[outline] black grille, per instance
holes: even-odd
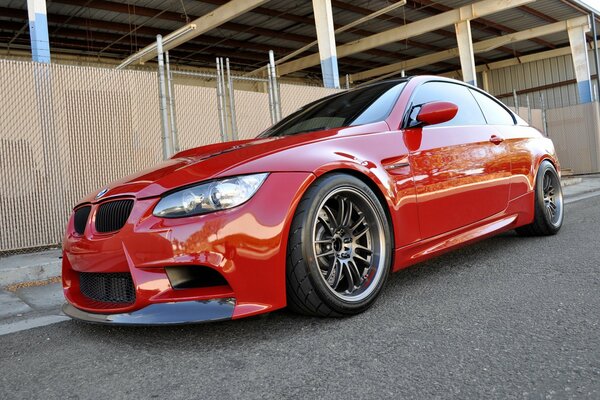
[[[118,200],[116,201],[111,201],[100,205],[96,214],[95,227],[97,232],[104,233],[116,231],[122,228],[125,224],[129,216],[133,206],[133,200]]]
[[[91,206],[85,206],[76,210],[74,216],[74,227],[75,231],[79,234],[83,234],[85,230],[86,223],[91,210]]]
[[[132,278],[130,273],[79,273],[80,285],[80,289],[82,294],[91,299],[99,302],[114,303],[131,304],[135,302],[135,290]]]

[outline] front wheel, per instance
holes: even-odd
[[[383,287],[390,270],[392,247],[391,232],[385,211],[374,192],[361,180],[345,174],[332,174],[319,179],[307,191],[298,205],[291,227],[287,255],[287,290],[288,306],[293,310],[304,314],[322,316],[339,316],[355,314],[363,311],[373,303]]]
[[[560,179],[556,170],[552,164],[548,161],[543,161],[540,165],[536,176],[534,208],[534,220],[531,224],[515,229],[518,233],[524,236],[536,236],[553,235],[559,232],[562,225],[564,217],[564,206],[562,189]]]

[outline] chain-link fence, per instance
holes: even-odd
[[[295,111],[301,107],[311,102],[340,91],[340,89],[334,89],[317,86],[308,86],[293,84],[281,84],[280,86],[282,114],[284,117]]]
[[[175,84],[174,96],[177,118],[176,123],[180,149],[186,149],[218,142],[221,141],[219,123],[219,117],[216,111],[215,89],[208,87],[184,85],[185,84]],[[159,112],[155,108],[154,113]]]
[[[59,245],[70,210],[83,196],[104,186],[108,183],[155,164],[163,158],[161,139],[162,129],[157,72],[33,63],[24,61],[0,60],[0,200],[0,256],[22,251]],[[179,147],[185,149],[222,141],[220,118],[224,118],[224,140],[252,138],[271,125],[274,104],[272,98],[274,88],[278,87],[280,116],[284,116],[305,104],[331,93],[330,88],[272,83],[267,79],[233,75],[225,84],[222,101],[223,109],[219,110],[217,87],[217,74],[179,71],[172,71],[172,87],[173,112]]]
[[[201,72],[172,70],[169,77],[174,83],[173,100],[175,107],[177,132],[181,149],[198,146],[198,138],[204,138],[200,145],[218,141],[221,136],[228,140],[249,139],[255,137],[275,122],[311,102],[341,90],[314,86],[274,82],[268,78],[252,77],[231,73],[226,68],[222,74]],[[221,89],[217,89],[220,81]]]
[[[0,253],[28,248],[55,245],[60,241],[71,208],[79,199],[92,190],[157,162],[160,158],[160,142],[154,139],[160,135],[155,73],[134,71],[117,71],[99,68],[81,67],[0,60],[0,162]]]

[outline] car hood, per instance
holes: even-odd
[[[244,140],[208,145],[183,151],[176,154],[170,159],[144,170],[114,182],[87,195],[80,203],[97,202],[111,197],[122,196],[133,196],[137,198],[145,198],[159,196],[164,193],[179,187],[196,183],[227,175],[227,171],[240,165],[286,149],[324,140],[342,134],[344,130],[353,130],[350,128],[329,130],[284,137]],[[273,172],[257,170],[256,172]]]
[[[110,197],[123,196],[133,196],[137,198],[146,198],[159,196],[176,188],[234,174],[231,170],[241,165],[249,163],[272,154],[326,140],[332,139],[336,137],[376,132],[387,129],[387,124],[383,122],[359,126],[340,128],[282,137],[242,140],[208,145],[187,150],[175,154],[172,158],[147,169],[121,179],[95,191],[84,198],[80,203],[97,202]],[[275,172],[266,166],[262,167],[260,162],[254,163],[253,172]],[[105,191],[101,197],[97,195]]]

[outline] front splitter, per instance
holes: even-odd
[[[161,303],[152,304],[144,308],[127,313],[107,314],[93,313],[82,310],[69,303],[63,304],[62,311],[69,317],[87,322],[94,323],[118,325],[154,325],[187,324],[228,320],[232,318],[235,305],[235,298],[224,298],[222,299]]]

